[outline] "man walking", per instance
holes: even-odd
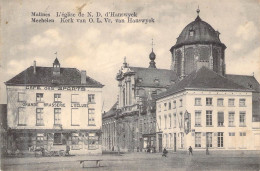
[[[190,146],[188,150],[189,150],[189,155],[193,155],[192,151],[192,147]]]

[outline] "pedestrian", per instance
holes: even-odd
[[[192,151],[192,147],[190,145],[189,150],[189,155],[193,155]]]
[[[209,155],[208,145],[206,148],[206,155]]]
[[[69,157],[70,153],[69,155],[70,147],[69,145],[66,145],[66,155],[68,155]]]
[[[167,156],[168,150],[167,152],[166,148],[164,148],[162,156],[167,157]]]

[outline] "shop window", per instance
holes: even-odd
[[[43,102],[43,93],[36,93],[36,102]]]
[[[207,147],[212,147],[212,132],[207,132],[206,135],[206,139]]]
[[[98,148],[98,137],[94,134],[96,133],[89,133],[89,138],[88,149],[90,150],[94,150]]]
[[[25,108],[20,107],[19,109],[18,107],[18,126],[26,126],[26,119]]]
[[[54,94],[54,102],[61,102],[61,94]]]
[[[60,133],[54,133],[54,140],[53,144],[62,144],[62,134]]]
[[[25,98],[25,93],[19,92],[18,93],[18,102],[22,102],[26,101]]]
[[[89,94],[88,97],[88,102],[91,103],[95,103],[95,94]]]

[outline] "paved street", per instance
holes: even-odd
[[[201,152],[195,152],[194,156],[190,156],[185,153],[170,153],[167,158],[163,157],[158,153],[152,154],[142,153],[138,153],[124,154],[120,156],[108,154],[100,156],[81,156],[59,157],[39,157],[35,158],[31,157],[21,158],[7,158],[2,160],[3,162],[2,170],[88,170],[92,170],[96,171],[103,170],[167,170],[260,170],[260,157],[259,153],[249,154],[238,153],[230,154],[226,153],[224,154],[218,153],[207,156]],[[102,159],[101,166],[100,168],[95,168],[95,162],[90,162],[86,165],[90,166],[87,168],[81,168],[78,160],[82,159]]]

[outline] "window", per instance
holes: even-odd
[[[174,100],[173,103],[173,107],[175,110],[176,106],[176,100]]]
[[[75,108],[72,108],[71,111],[71,125],[74,126],[79,126],[80,124],[80,113],[79,109]]]
[[[181,98],[180,101],[180,107],[184,106],[183,105],[182,102],[183,102]]]
[[[72,94],[71,97],[71,102],[74,103],[79,103],[78,94]]]
[[[173,127],[172,126],[172,121],[171,114],[169,114],[169,128]]]
[[[54,140],[53,144],[62,144],[62,134],[60,133],[54,133]]]
[[[23,108],[19,107],[18,110],[18,126],[26,126],[26,119],[25,108]]]
[[[36,125],[39,126],[43,126],[44,125],[43,118],[43,108],[36,108]]]
[[[235,132],[229,132],[229,136],[235,136]]]
[[[57,125],[61,124],[60,116],[61,114],[61,108],[54,108],[54,124]]]
[[[235,116],[234,118],[235,114],[234,112],[229,112],[229,126],[232,126],[230,127],[234,126],[234,122]]]
[[[228,101],[228,105],[231,106],[235,106],[235,99],[229,99]]]
[[[61,102],[61,94],[54,94],[54,102]]]
[[[95,125],[95,109],[89,109],[88,112],[88,124],[91,125]]]
[[[207,147],[212,147],[212,132],[207,132],[206,135],[206,141]]]
[[[167,103],[164,103],[164,111],[168,110],[167,109]]]
[[[218,147],[224,147],[223,144],[224,143],[223,140],[224,140],[223,137],[223,132],[218,132],[218,138],[217,136],[218,140],[217,138],[218,142]]]
[[[180,123],[179,127],[182,128],[183,126],[183,121],[182,112],[180,112]]]
[[[240,132],[240,136],[246,136],[246,132]]]
[[[246,104],[246,99],[239,99],[239,106],[241,107],[245,107],[246,106],[245,102]]]
[[[36,102],[42,102],[43,100],[43,93],[36,93]]]
[[[195,106],[201,106],[201,98],[195,98]]]
[[[18,93],[18,102],[22,102],[26,101],[25,98],[25,93],[19,92]]]
[[[173,119],[174,128],[176,128],[176,114],[175,112]]]
[[[161,104],[159,104],[158,107],[158,112],[161,112]]]
[[[223,106],[224,105],[223,102],[224,104],[224,99],[220,98],[221,99],[217,99],[217,106]]]
[[[218,126],[224,126],[224,113],[222,112],[218,112]]]
[[[91,103],[95,103],[95,94],[89,94],[88,97],[88,102]]]
[[[246,121],[245,123],[246,119],[246,113],[244,112],[240,112],[239,120],[240,126],[246,126]]]
[[[201,126],[201,111],[195,111],[195,126]]]
[[[206,111],[206,126],[212,126],[212,111]]]
[[[190,30],[189,32],[189,36],[193,37],[194,35],[194,30]]]
[[[161,116],[159,116],[159,127],[161,130]]]
[[[168,107],[169,110],[171,110],[171,102],[169,102]]]
[[[201,133],[197,133],[196,131],[195,136],[195,147],[201,147]]]
[[[212,104],[212,98],[206,98],[206,104],[207,106],[211,106]]]
[[[164,116],[165,120],[165,130],[167,127],[167,116],[166,115]]]

